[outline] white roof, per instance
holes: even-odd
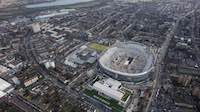
[[[114,82],[116,81],[111,81],[111,79],[107,80],[105,83],[104,83],[100,81],[96,82],[93,84],[93,88],[98,91],[105,94],[106,95],[116,100],[121,101],[122,98],[124,94],[122,92],[118,91],[119,83]],[[110,84],[114,84],[115,85],[110,85]],[[110,80],[111,82],[108,81]],[[121,83],[120,84],[121,86]]]
[[[55,62],[53,61],[49,61],[45,63],[45,66],[47,69],[51,67],[54,68],[55,68]]]
[[[0,91],[2,91],[11,86],[11,84],[0,78]]]
[[[104,84],[109,86],[113,89],[118,90],[119,86],[121,86],[121,82],[120,82],[116,80],[111,79],[113,78],[108,78],[107,81],[106,79],[104,83],[106,83]]]
[[[88,46],[84,45],[79,48],[81,49],[86,49],[87,47]]]
[[[0,98],[6,95],[7,94],[1,91],[0,92]]]
[[[128,65],[129,63],[128,59],[127,61],[125,61],[124,65]]]
[[[8,93],[10,93],[13,89],[11,86],[11,84],[4,80],[0,78],[0,98],[4,96]]]
[[[73,62],[70,61],[66,59],[64,63],[66,64],[64,65],[72,66],[70,67],[77,68],[78,65]]]

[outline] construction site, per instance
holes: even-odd
[[[141,81],[148,78],[148,73],[152,71],[153,69],[154,61],[154,57],[149,48],[139,43],[133,42],[118,42],[115,44],[109,49],[105,52],[99,60],[99,64],[102,69],[105,73],[107,76],[107,74],[117,80],[130,82],[137,81]]]

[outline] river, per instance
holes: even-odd
[[[92,1],[94,0],[55,0],[57,1],[49,2],[42,3],[30,5],[26,5],[26,8],[36,8],[49,7],[54,6],[65,5],[69,5],[79,3]]]

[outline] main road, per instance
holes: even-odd
[[[152,93],[149,99],[149,101],[145,110],[145,112],[149,112],[150,111],[150,107],[153,101],[156,96],[156,94],[159,89],[161,84],[160,83],[161,74],[164,67],[163,65],[163,61],[165,58],[170,44],[173,38],[177,31],[180,21],[189,15],[191,15],[197,8],[198,7],[194,7],[196,8],[191,11],[181,16],[176,22],[173,26],[172,30],[170,32],[166,37],[166,39],[159,50],[158,56],[155,66],[155,77],[153,86]]]

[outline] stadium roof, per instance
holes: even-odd
[[[149,72],[153,69],[153,65],[154,59],[152,53],[151,53],[149,48],[141,44],[133,42],[119,42],[115,44],[112,47],[106,51],[99,60],[100,65],[105,69],[111,72],[122,75],[127,76],[137,76],[145,74]]]

